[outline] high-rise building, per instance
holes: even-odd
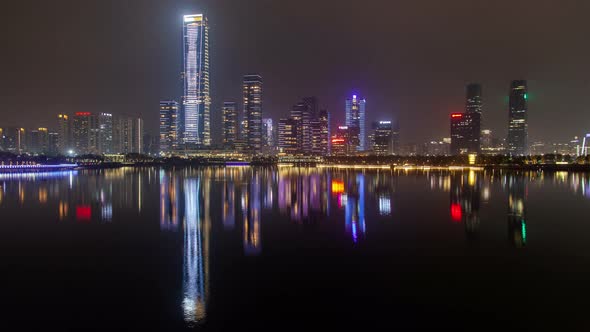
[[[397,155],[401,154],[400,137],[400,131],[399,120],[396,119],[392,124],[392,150],[393,154]]]
[[[275,129],[273,125],[273,122],[271,118],[265,118],[263,119],[262,120],[262,131],[263,147],[266,147],[271,148],[275,145],[274,138],[274,133]]]
[[[203,14],[195,14],[193,15],[184,15],[183,20],[183,76],[184,94],[182,98],[184,119],[183,120],[183,128],[184,132],[183,141],[187,146],[199,148],[205,146],[210,146],[211,142],[210,131],[210,104],[211,106],[209,75],[209,46],[208,35],[209,27],[207,19]]]
[[[299,153],[299,150],[297,145],[298,129],[298,123],[295,119],[291,118],[283,118],[279,120],[279,125],[278,142],[279,152],[285,154],[293,155]]]
[[[29,153],[36,154],[48,154],[48,146],[49,148],[48,141],[49,140],[48,133],[48,128],[39,128],[30,131],[29,142],[30,142],[28,147]]]
[[[92,153],[91,139],[90,138],[91,134],[92,114],[88,112],[76,112],[73,118],[72,128],[73,148],[74,152],[79,155],[87,154]]]
[[[349,145],[355,146],[357,151],[364,151],[366,147],[366,100],[355,95],[353,95],[351,99],[346,99],[345,107],[346,113],[346,124],[349,128]]]
[[[98,122],[98,154],[108,154],[113,153],[113,115],[110,113],[99,113],[97,118]]]
[[[160,101],[159,112],[159,136],[160,140],[159,153],[170,153],[178,148],[178,127],[179,103],[173,100],[167,100],[163,101]]]
[[[330,154],[330,119],[329,114],[327,110],[320,110],[316,118],[311,122],[312,134],[312,154],[317,155],[325,156]]]
[[[126,154],[131,153],[143,153],[143,137],[144,133],[143,128],[143,121],[141,118],[137,118],[122,116],[118,116],[114,118],[113,131],[113,143],[114,147],[113,152],[116,153]]]
[[[235,102],[224,102],[222,112],[222,123],[223,145],[224,149],[235,149],[238,138],[238,111],[237,106]]]
[[[466,113],[476,112],[477,113],[482,114],[482,89],[480,84],[475,83],[467,84],[466,91]]]
[[[373,152],[377,155],[389,155],[393,154],[393,138],[392,121],[379,121],[373,123]]]
[[[480,153],[480,114],[476,112],[470,113],[455,113],[451,114],[450,122],[451,124],[451,154],[455,155],[473,153]]]
[[[49,132],[48,135],[48,145],[47,152],[48,154],[53,156],[57,155],[61,153],[59,147],[59,145],[60,137],[58,132]]]
[[[58,131],[57,129],[58,137],[57,148],[59,153],[64,155],[68,154],[69,150],[72,149],[71,140],[71,127],[70,123],[69,116],[65,114],[58,114]]]
[[[509,122],[507,146],[507,152],[512,155],[524,155],[528,154],[528,136],[527,113],[527,98],[528,100],[527,83],[525,80],[514,80],[511,84],[509,99]]]
[[[336,156],[345,156],[351,153],[356,151],[357,145],[350,145],[350,128],[347,126],[338,126],[335,134],[331,138],[331,155]],[[356,129],[353,133],[356,134]]]
[[[244,118],[246,121],[245,135],[247,148],[254,152],[260,152],[262,145],[262,92],[263,86],[262,77],[258,74],[249,74],[244,76],[243,87],[243,102]]]

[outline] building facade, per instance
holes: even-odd
[[[348,145],[356,146],[356,151],[363,151],[367,148],[366,135],[366,100],[355,95],[351,98],[346,100],[345,107],[346,124],[349,128],[350,141]]]
[[[451,114],[450,122],[451,126],[451,141],[450,154],[455,155],[473,153],[480,154],[480,114],[476,112],[471,113],[455,113]]]
[[[166,100],[164,101],[160,101],[159,112],[159,152],[164,154],[169,153],[177,149],[179,136],[178,130],[179,126],[178,124],[179,120],[179,105],[177,101],[171,100]]]
[[[224,102],[222,110],[222,141],[224,149],[235,149],[238,138],[238,113],[237,104],[234,102]]]
[[[379,121],[373,123],[373,153],[377,155],[389,155],[393,154],[393,130],[392,121]]]
[[[527,90],[527,82],[524,80],[514,80],[511,84],[509,99],[509,123],[507,145],[507,152],[511,155],[528,155],[528,146],[527,101],[528,97]]]
[[[298,142],[298,123],[295,119],[291,118],[283,118],[279,120],[278,131],[278,143],[279,153],[291,155],[299,153]]]
[[[183,143],[192,148],[197,148],[210,146],[211,142],[210,125],[210,107],[211,103],[210,92],[209,55],[209,43],[208,39],[209,27],[207,19],[203,14],[195,14],[183,16],[183,87],[184,93],[182,98],[183,114],[182,128],[183,132]]]
[[[246,121],[244,131],[244,136],[246,140],[247,149],[253,152],[260,152],[262,145],[262,98],[263,84],[261,75],[257,74],[249,74],[244,76],[243,85],[243,100],[244,120]]]
[[[58,114],[58,123],[57,127],[58,139],[57,145],[58,153],[65,155],[72,149],[71,142],[71,126],[69,116],[65,114]]]

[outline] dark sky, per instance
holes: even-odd
[[[575,135],[590,132],[590,19],[590,1],[558,0],[417,0],[405,1],[383,0],[288,0],[219,0],[197,1],[165,0],[34,0],[4,1],[0,16],[0,125],[53,126],[57,112],[99,111],[142,116],[149,130],[156,134],[159,99],[176,98],[180,95],[181,47],[181,18],[183,14],[203,11],[209,16],[214,138],[218,143],[221,102],[227,99],[240,100],[242,74],[259,71],[265,79],[264,113],[276,119],[287,115],[292,104],[305,95],[316,95],[337,121],[344,119],[344,98],[354,92],[367,97],[368,121],[399,117],[403,142],[418,142],[449,135],[448,113],[464,110],[464,84],[473,81],[483,83],[485,123],[501,138],[507,133],[507,94],[511,79],[529,79],[529,134],[532,140],[566,140]]]

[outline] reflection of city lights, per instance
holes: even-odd
[[[47,203],[48,195],[47,188],[43,187],[41,187],[38,192],[39,202],[40,204],[44,204]]]
[[[526,228],[526,224],[524,220],[522,220],[521,223],[521,228],[522,240],[523,244],[526,244],[527,237]]]
[[[462,209],[460,204],[454,203],[452,204],[451,205],[451,217],[453,221],[457,222],[461,222],[462,216]]]
[[[91,219],[91,207],[88,205],[80,205],[76,207],[76,219],[79,221],[84,221],[82,222],[90,221]]]
[[[474,186],[476,181],[475,173],[472,169],[471,171],[470,169],[468,177],[468,182],[469,186],[473,187]]]
[[[67,203],[63,201],[60,201],[59,204],[58,208],[59,220],[63,220],[68,217],[69,207]]]
[[[341,208],[347,205],[348,197],[346,193],[343,193],[338,195],[338,207]]]
[[[111,204],[105,204],[107,205],[103,205],[101,209],[101,213],[102,221],[108,222],[112,221],[112,215],[113,209]]]
[[[380,215],[385,216],[390,215],[391,211],[391,202],[390,198],[384,195],[380,195],[378,200],[379,204],[379,211]]]
[[[340,180],[332,180],[331,186],[332,190],[332,193],[336,194],[343,193],[344,191],[344,182]]]

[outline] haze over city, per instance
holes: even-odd
[[[492,129],[497,137],[506,138],[508,119],[508,95],[511,80],[527,79],[530,97],[528,101],[529,141],[566,141],[590,131],[589,94],[590,47],[585,41],[588,23],[585,17],[590,5],[583,1],[498,1],[488,3],[469,1],[306,1],[288,2],[266,1],[99,1],[11,2],[0,21],[0,40],[10,51],[0,54],[2,126],[53,127],[57,113],[104,112],[143,117],[148,132],[157,135],[158,103],[161,99],[175,99],[182,94],[182,15],[203,11],[209,18],[210,32],[212,138],[214,143],[220,143],[221,106],[224,100],[240,101],[243,75],[254,71],[264,76],[263,117],[287,117],[292,106],[305,96],[315,95],[332,116],[332,127],[344,121],[344,100],[355,92],[367,99],[367,121],[400,119],[400,141],[417,143],[449,136],[449,114],[465,110],[465,84],[472,82],[482,83],[484,127]]]

